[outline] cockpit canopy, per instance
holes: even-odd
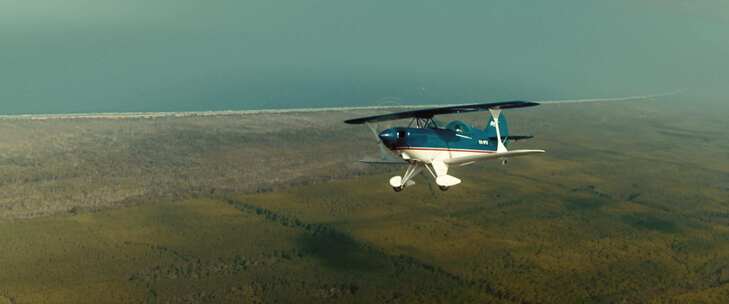
[[[446,126],[446,129],[456,132],[458,134],[467,134],[471,133],[471,127],[467,124],[461,121],[455,120],[457,121],[453,121],[449,122]]]

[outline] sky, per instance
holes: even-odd
[[[721,100],[729,95],[729,0],[623,0],[601,1],[569,0],[542,1],[508,0],[499,1],[367,0],[146,0],[0,0],[0,114],[157,111],[181,111],[401,104],[454,103],[517,99],[535,100],[643,95],[686,89],[691,97]]]

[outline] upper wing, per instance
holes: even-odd
[[[393,120],[408,118],[431,118],[436,115],[459,113],[481,111],[485,111],[491,109],[506,109],[528,107],[540,105],[574,103],[600,102],[621,101],[642,100],[668,96],[677,94],[683,91],[676,91],[670,93],[651,95],[632,96],[615,98],[602,98],[584,99],[562,100],[548,100],[535,102],[531,101],[511,101],[488,103],[458,105],[438,107],[392,113],[388,114],[371,116],[347,120],[344,122],[350,124],[362,124],[368,122],[375,122]]]
[[[485,103],[479,104],[461,105],[440,107],[392,113],[388,114],[371,116],[347,120],[344,123],[353,124],[362,124],[368,122],[375,122],[409,118],[431,118],[435,115],[470,112],[481,111],[485,111],[491,109],[505,109],[527,107],[536,106],[538,103],[526,101],[504,101],[506,102]]]

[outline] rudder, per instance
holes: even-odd
[[[503,138],[508,138],[509,134],[508,126],[507,121],[503,112],[499,117],[499,126],[502,139]],[[484,130],[486,136],[490,138],[493,137],[495,138],[497,135],[493,117],[490,117],[486,127]]]

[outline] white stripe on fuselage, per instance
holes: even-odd
[[[446,163],[459,163],[471,161],[475,159],[489,157],[497,151],[489,150],[463,149],[435,148],[421,147],[400,147],[393,150],[399,155],[405,153],[411,159],[429,163],[435,160],[440,160]]]

